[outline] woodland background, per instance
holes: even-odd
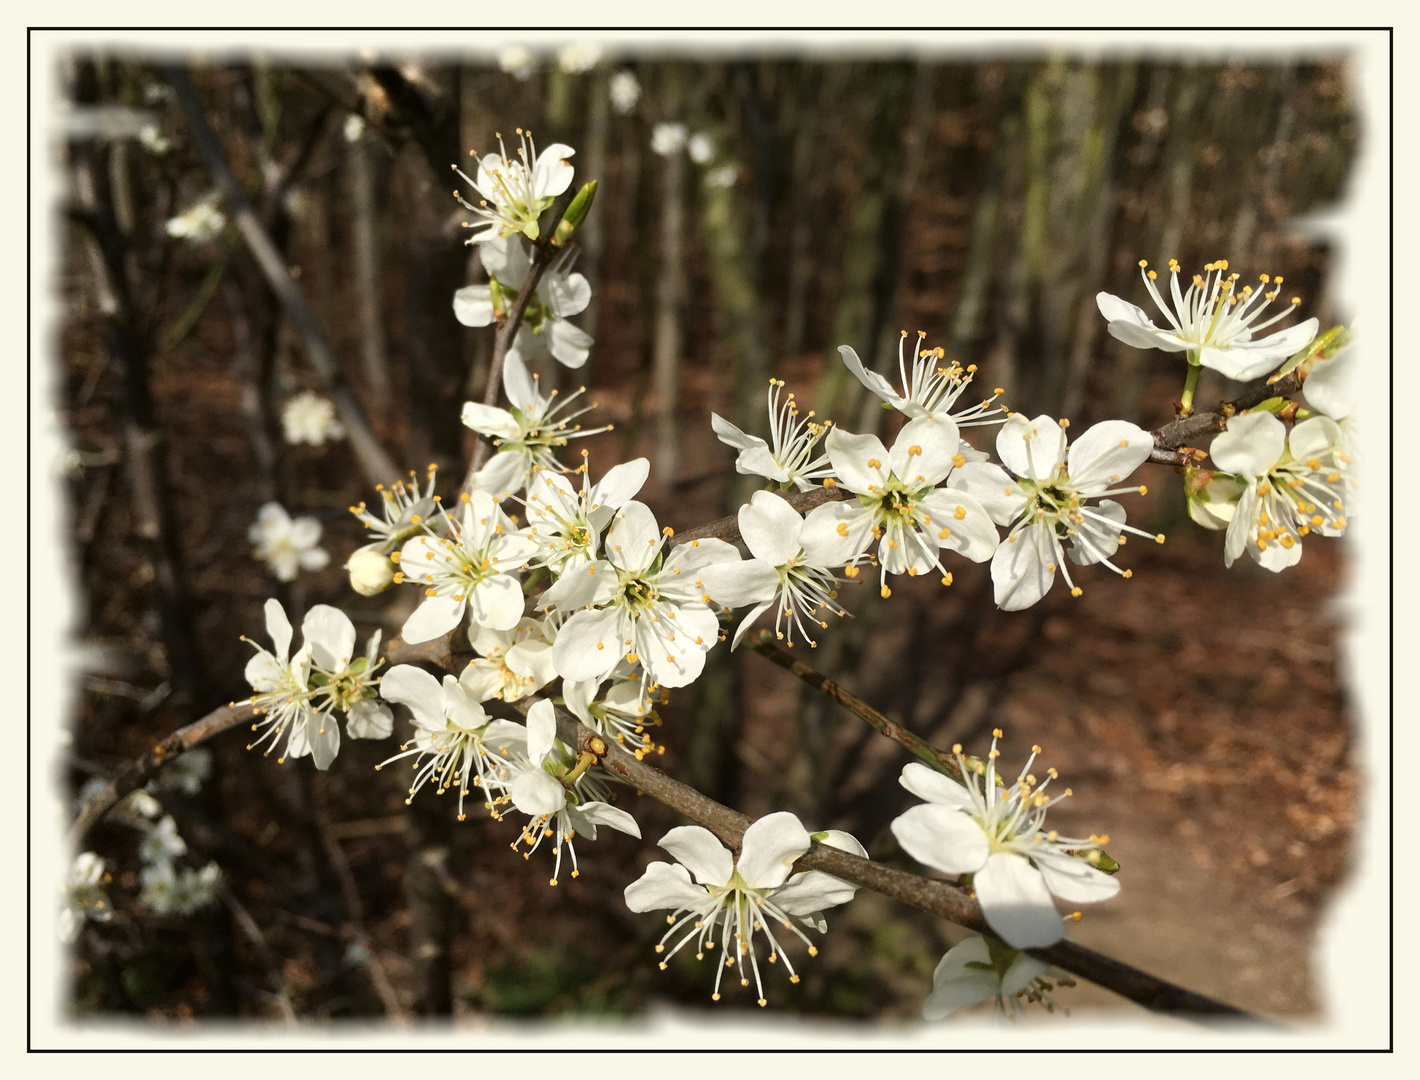
[[[683,529],[730,511],[751,489],[709,429],[710,409],[760,433],[769,376],[850,429],[886,431],[889,420],[836,360],[840,343],[887,371],[901,330],[923,330],[1020,410],[1069,416],[1075,431],[1113,415],[1153,428],[1170,418],[1182,365],[1115,343],[1093,305],[1100,288],[1143,303],[1136,262],[1229,260],[1240,272],[1282,274],[1324,326],[1353,316],[1325,306],[1332,253],[1287,225],[1341,196],[1360,138],[1348,62],[1340,56],[1259,63],[1084,62],[1064,55],[996,59],[606,56],[591,72],[564,73],[550,54],[523,80],[486,58],[375,56],[319,66],[255,58],[192,66],[210,124],[302,289],[387,452],[407,469],[437,462],[451,491],[472,448],[457,409],[482,391],[492,336],[453,320],[452,291],[481,277],[463,238],[449,167],[520,125],[576,148],[577,179],[601,181],[578,261],[595,298],[578,323],[598,340],[585,370],[545,372],[567,389],[585,382],[616,431],[587,440],[596,472],[637,453],[653,462],[646,498],[661,521]],[[1335,597],[1348,578],[1343,544],[1312,542],[1296,570],[1274,577],[1247,561],[1223,572],[1220,537],[1191,526],[1172,470],[1152,465],[1130,520],[1168,533],[1167,545],[1126,548],[1131,582],[1100,570],[1024,614],[995,611],[986,567],[958,567],[954,588],[905,580],[886,604],[867,588],[811,655],[813,665],[936,744],[977,747],[1003,726],[1007,761],[1035,741],[1078,794],[1058,810],[1060,830],[1109,831],[1125,889],[1087,914],[1071,937],[1192,988],[1271,1016],[1312,1012],[1319,1003],[1310,960],[1319,911],[1347,870],[1357,794],[1351,718],[1337,672]],[[235,231],[199,248],[167,237],[163,224],[213,188],[154,59],[90,51],[65,58],[60,78],[74,111],[132,109],[153,115],[172,148],[157,156],[130,138],[73,134],[53,146],[67,185],[61,288],[62,415],[72,442],[64,484],[69,560],[80,588],[83,670],[62,783],[73,792],[215,705],[247,694],[240,674],[269,595],[293,612],[326,601],[391,636],[417,599],[410,589],[357,598],[339,567],[363,537],[345,507],[373,495],[344,442],[317,449],[284,445],[276,416],[288,396],[324,385]],[[637,1015],[660,1004],[709,1007],[708,971],[691,961],[656,970],[657,920],[627,912],[620,892],[658,852],[653,841],[680,820],[650,800],[632,801],[645,841],[608,833],[582,851],[582,878],[550,890],[545,867],[507,852],[514,829],[425,797],[406,808],[399,775],[372,770],[396,745],[347,741],[330,773],[258,757],[235,735],[214,742],[215,776],[196,797],[163,796],[194,855],[223,865],[231,900],[191,919],[159,919],[137,908],[137,832],[110,821],[89,836],[114,873],[115,921],[86,928],[69,965],[71,1009],[82,1016],[325,1018],[390,1015]],[[665,768],[746,814],[792,809],[814,828],[848,828],[878,857],[909,867],[885,827],[912,799],[896,782],[903,755],[760,657],[715,650],[704,678],[666,708]],[[866,892],[838,913],[799,987],[774,986],[770,1012],[866,1019],[915,1018],[939,957],[961,932]],[[322,519],[331,567],[281,587],[251,558],[245,529],[270,498]],[[712,134],[717,153],[707,165],[652,154],[649,133],[662,120]],[[610,108],[608,77],[630,68],[644,91],[630,116]],[[1062,998],[1072,1008],[1133,1008],[1084,985]],[[731,992],[713,1015],[759,1009]],[[727,164],[738,170],[731,187],[705,183]],[[1228,393],[1205,373],[1202,402]],[[344,135],[351,113],[367,122],[357,141]]]

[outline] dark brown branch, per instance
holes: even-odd
[[[1248,387],[1234,401],[1221,403],[1218,411],[1197,412],[1178,418],[1153,432],[1155,447],[1149,460],[1157,463],[1183,465],[1192,463],[1191,456],[1177,452],[1194,439],[1212,432],[1225,430],[1228,417],[1275,397],[1287,397],[1299,391],[1304,381],[1296,370],[1274,382],[1263,381]]]
[[[192,132],[194,146],[207,167],[250,252],[299,335],[314,368],[326,386],[347,431],[352,450],[371,483],[387,483],[400,473],[378,440],[355,393],[345,379],[338,360],[322,328],[290,274],[281,255],[254,212],[245,192],[236,178],[207,120],[195,86],[185,66],[175,65],[167,68],[167,78],[174,88]]]

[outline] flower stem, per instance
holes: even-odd
[[[1178,412],[1179,417],[1186,417],[1193,413],[1193,399],[1196,386],[1201,373],[1201,366],[1196,358],[1196,353],[1190,352],[1188,356],[1188,370]]]

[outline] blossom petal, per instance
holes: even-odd
[[[453,309],[457,319],[461,324],[471,327],[483,327],[493,324],[495,317],[490,287],[486,285],[471,285],[456,290],[453,299]]]
[[[668,831],[657,843],[694,875],[696,881],[703,885],[721,886],[727,883],[734,869],[734,862],[731,852],[708,830],[698,826],[681,826]]]
[[[967,788],[953,779],[921,763],[913,762],[904,766],[899,781],[902,787],[928,802],[946,806],[974,814],[976,806]]]
[[[1103,500],[1096,505],[1081,509],[1084,521],[1075,525],[1076,535],[1068,552],[1069,559],[1080,565],[1091,565],[1112,557],[1118,549],[1126,514],[1123,506],[1112,500]]]
[[[1003,424],[996,441],[998,455],[1005,466],[1017,476],[1038,481],[1049,479],[1057,467],[1065,461],[1066,435],[1054,418],[1043,414],[1031,420],[1019,413],[1013,415]]]
[[[795,860],[808,851],[812,845],[809,835],[797,817],[792,813],[781,811],[761,817],[746,829],[741,845],[741,853],[737,868],[741,876],[750,887],[758,889],[778,887],[784,883]]]
[[[517,493],[523,488],[527,473],[527,460],[522,452],[511,450],[501,450],[494,453],[475,475],[475,489],[486,492],[501,500],[505,496]]]
[[[540,767],[552,749],[556,738],[556,726],[555,709],[551,700],[543,699],[533,704],[527,715],[527,753],[530,760],[536,765]]]
[[[763,439],[745,433],[733,424],[712,411],[711,416],[712,428],[719,440],[735,449],[744,450],[757,446],[762,447],[768,447]]]
[[[615,516],[606,536],[604,547],[607,558],[619,569],[632,574],[638,574],[648,568],[660,551],[662,537],[655,517],[651,510],[642,503],[633,500],[625,503]]]
[[[886,484],[890,457],[880,439],[870,434],[850,434],[835,426],[827,434],[824,445],[837,476],[848,489],[858,494],[868,494],[874,491],[881,491]],[[869,465],[870,461],[876,461],[878,465]]]
[[[483,435],[508,439],[516,439],[520,433],[520,426],[507,410],[490,406],[475,402],[466,402],[462,409],[461,420],[464,425]]]
[[[973,878],[973,884],[986,921],[1006,943],[1016,948],[1045,947],[1064,937],[1063,921],[1055,909],[1041,873],[1022,856],[1006,852],[999,852],[990,856]]]
[[[462,620],[466,606],[465,601],[441,596],[428,596],[407,620],[400,633],[406,643],[416,644],[432,640],[455,629]]]
[[[1111,898],[1119,892],[1120,886],[1118,879],[1091,866],[1082,858],[1056,851],[1048,851],[1031,857],[1043,876],[1045,885],[1051,894],[1069,903],[1089,903]]]
[[[990,514],[979,502],[964,490],[945,487],[934,490],[922,499],[921,505],[931,519],[927,532],[937,546],[950,549],[979,564],[991,558],[1000,544],[1000,536]]]
[[[999,466],[993,463],[983,461],[968,463],[954,470],[947,481],[950,488],[967,492],[980,503],[996,524],[1004,526],[1014,523],[1026,509],[1027,499],[1015,480]]]
[[[705,591],[716,603],[733,608],[742,607],[769,601],[778,593],[780,582],[778,571],[770,563],[756,559],[737,562],[727,562],[703,568],[700,572]]]
[[[351,661],[355,653],[356,631],[349,617],[343,612],[329,605],[319,604],[314,606],[307,612],[302,625],[303,640],[311,649],[313,662],[319,668],[331,673],[342,671]]]
[[[946,415],[926,415],[911,420],[900,430],[890,453],[891,471],[901,479],[912,484],[935,486],[951,471],[959,443],[959,436],[956,422]]]
[[[595,825],[609,827],[641,839],[639,826],[631,814],[604,802],[591,801],[580,804],[576,809],[579,814]]]
[[[1355,398],[1352,377],[1355,367],[1356,345],[1351,343],[1338,350],[1334,356],[1317,362],[1304,381],[1302,391],[1307,403],[1314,409],[1340,421],[1350,416],[1354,408]]]
[[[1250,480],[1266,475],[1282,456],[1286,439],[1286,430],[1282,422],[1270,413],[1260,412],[1231,417],[1227,423],[1227,429],[1215,438],[1209,449],[1210,455],[1219,469]]]
[[[312,758],[316,768],[323,771],[327,769],[338,754],[340,739],[339,725],[332,713],[314,714],[306,722],[306,733]]]
[[[1003,610],[1022,610],[1035,604],[1050,590],[1054,580],[1056,556],[1048,526],[1031,525],[1016,530],[997,548],[991,563],[995,603]]]
[[[623,654],[625,631],[625,618],[618,609],[583,610],[573,615],[563,626],[554,645],[553,659],[558,673],[565,679],[577,680],[602,679],[609,673]]]
[[[1287,358],[1303,349],[1315,338],[1319,323],[1316,318],[1310,318],[1297,325],[1280,331],[1261,339],[1250,341],[1233,340],[1226,348],[1204,347],[1200,352],[1199,361],[1201,365],[1218,371],[1233,380],[1244,381],[1260,377],[1280,366]]]
[[[1250,537],[1256,525],[1256,509],[1258,498],[1255,484],[1249,484],[1239,498],[1225,535],[1224,560],[1226,568],[1230,567],[1249,545]],[[1214,448],[1217,442],[1215,438]]]
[[[897,407],[907,400],[896,392],[882,375],[866,368],[852,347],[845,345],[838,347],[844,363],[850,371],[864,386],[881,399]]]
[[[995,972],[966,968],[967,963],[991,964],[990,953],[982,937],[971,937],[950,949],[938,964],[933,976],[933,989],[924,1003],[922,1013],[924,1020],[939,1020],[958,1010],[988,1001],[1002,991]]]
[[[445,697],[439,680],[429,673],[412,665],[397,665],[386,671],[380,681],[380,693],[385,700],[406,705],[411,711],[419,727],[433,730],[445,727],[444,715]]]
[[[288,618],[280,602],[273,598],[267,600],[264,606],[266,629],[275,647],[274,655],[280,663],[284,664],[289,657],[293,630]]]
[[[566,790],[560,782],[539,767],[515,777],[509,785],[508,793],[514,806],[521,812],[535,818],[556,813],[566,806]]]
[[[784,565],[800,551],[799,536],[803,526],[803,518],[786,500],[769,491],[756,491],[748,504],[741,506],[738,517],[741,534],[755,559],[762,560],[773,567]]]
[[[707,893],[704,887],[693,884],[685,866],[658,861],[650,864],[642,876],[625,888],[624,897],[629,909],[638,913],[661,909],[674,910],[697,907],[705,902]]]
[[[734,651],[751,626],[764,612],[768,611],[773,604],[771,599],[754,606],[742,619],[733,636],[731,643],[731,650]]]
[[[855,500],[825,503],[811,510],[805,519],[799,541],[813,566],[827,567],[847,564],[863,554],[872,543],[873,513]]]
[[[502,376],[504,390],[511,404],[523,412],[538,411],[543,402],[537,391],[536,383],[530,374],[522,357],[518,357],[508,354],[505,358]]]
[[[469,599],[473,620],[480,625],[500,630],[509,630],[516,626],[523,615],[525,599],[517,577],[506,574],[497,574],[481,581],[472,587]]]
[[[920,863],[948,873],[958,874],[976,872],[987,859],[990,849],[988,840],[980,825],[961,811],[934,803],[927,803],[910,808],[891,822],[891,831],[903,849]]]
[[[1289,436],[1288,445],[1294,460],[1305,461],[1324,453],[1342,443],[1344,439],[1340,426],[1328,416],[1314,416],[1295,425]]]
[[[556,360],[565,366],[574,369],[582,367],[587,361],[594,339],[581,329],[564,320],[560,319],[551,323],[548,333],[549,340],[549,350]]]
[[[1067,455],[1069,477],[1079,489],[1102,488],[1121,482],[1148,459],[1154,445],[1151,433],[1127,421],[1111,420],[1095,424],[1070,445]]]
[[[643,457],[616,465],[610,469],[592,489],[588,512],[602,508],[619,509],[637,494],[646,481],[649,471],[649,460]]]
[[[553,274],[546,275],[540,282],[537,290],[544,303],[558,318],[563,319],[579,314],[588,306],[593,293],[585,276],[580,273],[574,273],[564,277]]]
[[[574,168],[566,159],[574,156],[575,150],[569,146],[559,143],[554,143],[546,147],[539,155],[533,167],[533,180],[534,192],[538,198],[561,195],[570,185],[574,174]]]
[[[378,739],[388,737],[393,731],[393,713],[388,707],[372,700],[364,700],[354,704],[348,712],[346,723],[347,734],[352,738]]]
[[[821,912],[828,908],[849,902],[856,894],[857,886],[829,874],[818,871],[808,871],[795,874],[782,886],[772,893],[772,902],[787,914],[802,917]]]
[[[564,612],[575,612],[583,608],[607,603],[614,594],[617,583],[616,571],[608,561],[600,560],[564,572],[552,586],[544,593],[539,602],[540,609],[554,608]]]

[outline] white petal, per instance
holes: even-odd
[[[555,709],[552,702],[545,698],[533,704],[527,715],[527,751],[529,759],[539,767],[551,751],[556,738],[556,726]]]
[[[593,563],[585,563],[564,572],[550,588],[544,593],[539,602],[540,609],[545,610],[553,608],[563,612],[574,613],[586,607],[607,603],[614,594],[617,584],[616,570],[606,560],[599,560]]]
[[[454,292],[453,307],[456,317],[461,324],[472,327],[484,327],[493,323],[495,317],[490,288],[486,285],[470,285]]]
[[[787,482],[790,474],[775,457],[767,444],[761,440],[756,444],[741,451],[734,462],[737,474],[759,476],[781,483]]]
[[[799,819],[791,813],[781,811],[761,817],[746,829],[741,846],[741,854],[737,867],[742,878],[753,888],[774,888],[784,883],[795,860],[811,848],[811,840]]]
[[[605,677],[622,657],[624,646],[624,616],[616,609],[578,611],[563,626],[554,645],[553,659],[558,673],[565,679],[575,680],[600,679]]]
[[[733,608],[749,606],[769,601],[777,594],[780,583],[778,571],[770,563],[755,559],[738,562],[727,562],[703,568],[699,576],[706,593],[718,604]]]
[[[891,823],[890,829],[903,849],[920,863],[948,873],[971,873],[981,868],[989,853],[989,843],[980,826],[963,812],[935,803],[927,803],[910,808]]]
[[[355,650],[356,632],[352,622],[345,613],[329,605],[319,604],[314,606],[307,612],[302,625],[303,640],[311,649],[314,665],[330,673],[335,673],[343,670],[353,658]]]
[[[1344,437],[1339,425],[1328,416],[1314,416],[1295,425],[1288,439],[1288,445],[1294,459],[1304,462],[1325,452],[1343,443]]]
[[[975,811],[975,805],[968,790],[955,780],[921,763],[913,762],[904,766],[899,781],[902,787],[928,802],[943,805],[971,813]]]
[[[908,422],[899,432],[890,454],[892,472],[908,483],[935,486],[951,471],[959,443],[958,429],[955,422],[949,416],[921,416]]]
[[[1265,476],[1281,457],[1285,445],[1286,429],[1282,422],[1270,413],[1260,412],[1229,418],[1227,429],[1215,438],[1209,449],[1210,455],[1219,469],[1249,479]]]
[[[612,509],[619,509],[637,494],[646,481],[649,471],[649,460],[643,457],[619,464],[610,469],[591,490],[589,509],[608,507]]]
[[[751,496],[750,504],[742,505],[737,516],[741,534],[754,557],[774,567],[784,565],[800,551],[799,538],[804,519],[787,501],[772,492],[758,491]]]
[[[1091,565],[1112,557],[1118,549],[1126,514],[1124,507],[1112,500],[1104,500],[1090,508],[1092,514],[1097,514],[1107,519],[1102,521],[1092,515],[1086,515],[1083,522],[1075,526],[1078,535],[1073,539],[1067,556],[1078,565]]]
[[[514,357],[511,353],[506,355],[503,372],[503,386],[510,403],[525,413],[539,410],[542,400],[536,389],[536,384],[529,373],[522,357]]]
[[[428,596],[403,625],[401,635],[407,644],[416,644],[432,640],[455,629],[462,620],[466,606],[464,601],[457,601],[449,597]]]
[[[279,601],[273,598],[266,601],[264,608],[267,632],[274,644],[274,655],[280,663],[284,664],[290,656],[290,646],[293,634],[292,627]]]
[[[1124,420],[1110,420],[1093,425],[1069,447],[1067,459],[1070,478],[1078,488],[1113,486],[1126,478],[1148,459],[1153,447],[1153,435],[1138,426]]]
[[[1345,346],[1332,357],[1317,362],[1303,384],[1303,394],[1307,402],[1313,409],[1339,420],[1351,416],[1355,403],[1354,385],[1352,385],[1357,349],[1354,342]]]
[[[520,584],[515,577],[505,574],[499,574],[484,580],[473,586],[469,600],[473,619],[479,625],[501,630],[509,630],[516,626],[523,615],[525,600]]]
[[[521,812],[535,818],[556,813],[566,805],[565,789],[562,784],[539,767],[514,778],[509,786],[508,793],[515,807]]]
[[[539,197],[554,196],[562,194],[571,184],[575,169],[565,160],[575,155],[575,150],[566,144],[555,143],[545,148],[539,155],[533,167],[534,173],[534,192]]]
[[[995,603],[1003,610],[1022,610],[1036,604],[1053,585],[1054,573],[1050,568],[1057,558],[1046,526],[1023,527],[1014,533],[1014,543],[1009,537],[998,546],[991,563]]]
[[[782,886],[774,891],[771,898],[773,903],[790,915],[805,916],[823,911],[830,907],[837,906],[852,900],[856,893],[857,887],[832,875],[817,870],[795,874]]]
[[[839,351],[845,365],[864,386],[881,399],[895,405],[900,405],[906,400],[896,392],[882,375],[866,369],[855,350],[849,346],[839,346]]]
[[[1052,851],[1032,858],[1043,875],[1045,885],[1051,894],[1069,903],[1087,903],[1105,900],[1117,894],[1120,887],[1118,879],[1091,866],[1079,857]]]
[[[440,729],[444,727],[445,697],[439,680],[423,669],[410,665],[397,665],[385,672],[380,682],[380,692],[383,699],[408,706],[414,715],[417,725],[427,729]]]
[[[641,839],[639,826],[632,815],[620,809],[603,802],[593,801],[580,804],[576,809],[579,814],[595,825],[609,827]]]
[[[629,909],[634,912],[644,912],[654,910],[677,910],[696,907],[705,902],[707,895],[705,888],[693,884],[684,866],[657,861],[650,864],[641,878],[626,887],[624,896]]]
[[[1016,948],[1044,947],[1053,944],[1064,936],[1062,919],[1054,907],[1042,876],[1023,856],[998,851],[987,859],[986,864],[972,879],[986,921],[1006,943]]]
[[[326,771],[338,754],[340,739],[339,726],[333,714],[313,715],[306,723],[306,734],[312,758],[317,769]]]
[[[731,643],[731,650],[735,651],[743,637],[748,631],[756,620],[773,605],[772,599],[754,606],[742,619],[733,636]]]
[[[735,866],[731,852],[708,830],[698,826],[681,826],[668,831],[657,844],[669,852],[692,873],[699,884],[720,886],[727,883]]]
[[[1235,339],[1227,348],[1202,348],[1199,359],[1202,366],[1217,370],[1229,378],[1239,381],[1254,379],[1266,374],[1278,367],[1293,354],[1299,352],[1315,338],[1319,324],[1317,319],[1311,318],[1299,324],[1254,341],[1240,341]]]
[[[990,514],[976,499],[965,491],[948,487],[936,489],[923,498],[921,505],[931,519],[927,532],[934,544],[957,552],[973,562],[984,562],[993,556],[1000,541],[1000,536]],[[949,534],[944,537],[940,534],[945,530]]]
[[[768,446],[763,439],[748,435],[733,424],[712,411],[711,416],[712,428],[720,441],[738,450],[744,450],[755,446],[762,447]]]
[[[995,463],[983,462],[970,462],[954,470],[948,480],[948,487],[967,492],[980,503],[996,524],[1004,526],[1014,523],[1023,513],[1027,504],[1027,498],[1012,477]]]
[[[520,434],[520,426],[507,410],[490,406],[475,402],[465,402],[461,416],[462,423],[473,430],[488,436],[515,440]]]
[[[592,290],[585,276],[580,273],[574,273],[565,277],[550,274],[545,276],[540,283],[537,290],[545,305],[559,318],[564,319],[581,313],[589,304],[592,294]]]
[[[647,569],[660,551],[662,538],[655,516],[644,504],[633,500],[626,503],[616,514],[605,538],[604,550],[607,558],[621,570],[634,574]]]
[[[393,714],[389,708],[375,701],[365,700],[356,703],[349,711],[346,722],[346,730],[348,735],[353,738],[379,739],[388,737],[393,731]]]
[[[1066,437],[1056,420],[1045,414],[1029,419],[1019,413],[1012,416],[1003,424],[996,441],[998,455],[1006,468],[1019,477],[1037,480],[1048,480],[1058,465],[1065,462]]]
[[[586,362],[595,339],[565,320],[557,320],[552,323],[548,331],[549,343],[549,350],[560,363],[570,368],[581,368]]]
[[[824,444],[836,474],[846,488],[858,494],[868,494],[871,490],[882,491],[890,469],[890,456],[881,441],[871,434],[854,435],[836,426],[830,429]],[[869,465],[869,461],[877,461],[877,465]]]
[[[845,565],[864,553],[872,542],[873,513],[855,500],[824,503],[811,511],[805,519],[799,541],[813,566],[828,567]]]

